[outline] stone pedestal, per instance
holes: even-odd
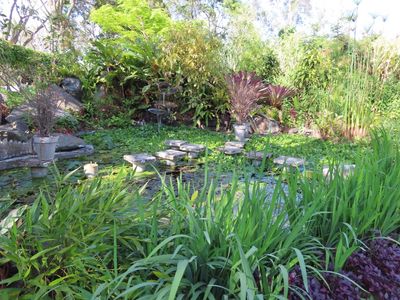
[[[261,165],[264,158],[268,159],[272,157],[272,153],[266,153],[259,151],[251,151],[247,153],[246,152],[246,157],[252,161],[253,165],[258,166],[260,166]]]
[[[84,165],[84,172],[86,177],[90,179],[96,177],[98,173],[98,167],[97,163],[89,163]]]
[[[38,179],[47,177],[48,173],[48,168],[53,161],[47,161],[45,162],[37,161],[37,163],[30,168],[31,170],[31,175],[32,179]]]
[[[244,148],[245,144],[245,141],[229,141],[225,143],[225,146],[228,147],[233,147]]]
[[[47,177],[48,173],[48,167],[32,167],[31,170],[31,177],[34,179],[44,178]]]
[[[346,178],[347,177],[353,174],[356,167],[356,165],[354,164],[345,164],[338,166],[338,170],[337,170],[339,174],[340,175]],[[330,173],[330,170],[329,166],[324,166],[323,169],[323,174],[326,178],[327,177],[330,175],[331,175],[333,179],[334,174],[335,176],[336,170],[334,169],[333,168],[332,173]]]
[[[138,173],[146,171],[150,165],[156,161],[156,157],[153,156],[145,153],[140,153],[142,154],[124,155],[123,158],[124,160],[132,164],[133,169]]]

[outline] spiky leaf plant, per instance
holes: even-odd
[[[232,74],[226,77],[227,86],[228,86],[229,99],[231,107],[231,113],[235,118],[238,124],[243,124],[247,119],[251,113],[256,107],[256,102],[260,99],[266,97],[266,86],[258,76],[253,72],[248,72],[240,71],[240,72]]]

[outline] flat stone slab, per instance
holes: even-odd
[[[123,159],[128,162],[132,164],[143,164],[152,162],[156,161],[156,157],[148,154],[146,153],[139,153],[141,154],[125,155],[124,154]]]
[[[245,144],[245,142],[237,141],[229,141],[225,143],[225,147],[233,147],[244,148]]]
[[[180,149],[178,148],[182,146],[182,145],[187,144],[187,141],[181,140],[169,140],[165,141],[165,146]]]
[[[53,162],[42,162],[38,159],[36,155],[27,155],[25,156],[15,157],[10,159],[0,160],[0,171],[10,169],[24,167],[45,167],[51,164]],[[55,158],[60,160],[73,158],[90,155],[94,153],[94,147],[91,145],[87,145],[80,149],[72,151],[56,152],[55,154]]]
[[[186,156],[186,152],[184,152],[182,151],[169,149],[169,150],[162,151],[156,152],[156,157],[163,160],[177,161],[182,159]]]
[[[348,177],[348,176],[353,174],[356,167],[356,165],[354,164],[345,164],[338,166],[339,170],[338,170],[340,175],[341,174],[344,177]],[[323,169],[323,174],[325,177],[329,176],[330,172],[330,167],[328,166],[324,166]],[[332,171],[332,175],[334,175],[336,171],[334,168]]]
[[[246,157],[252,160],[262,161],[265,156],[268,159],[272,157],[272,153],[266,153],[259,151],[251,151],[247,153],[246,152]]]
[[[305,164],[305,160],[300,158],[285,156],[281,156],[279,157],[274,159],[273,161],[275,164],[296,167],[304,166]]]
[[[189,152],[200,153],[206,150],[204,145],[196,144],[184,144],[180,146],[180,150],[185,152]]]
[[[228,146],[223,146],[225,147],[221,147],[217,149],[227,155],[236,155],[242,153],[243,149],[238,147]]]
[[[141,154],[124,155],[123,158],[126,161],[132,164],[133,169],[138,173],[146,171],[146,170],[151,163],[156,161],[156,157],[146,153],[139,153]]]

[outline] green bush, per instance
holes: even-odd
[[[329,52],[323,52],[324,50],[321,44],[315,40],[307,42],[303,45],[301,60],[294,71],[294,75],[293,82],[296,87],[307,91],[313,87],[317,87],[323,89],[327,87],[332,77],[334,66],[330,58]]]
[[[194,124],[199,125],[204,123],[208,126],[208,121],[215,118],[218,118],[220,114],[226,111],[227,105],[227,97],[225,91],[224,73],[221,41],[205,27],[202,23],[184,22],[176,24],[174,28],[169,29],[160,45],[161,54],[157,61],[157,64],[164,80],[175,86],[180,86],[182,92],[178,95],[181,106],[181,111],[184,113],[189,111],[193,112],[193,118]]]

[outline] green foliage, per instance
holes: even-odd
[[[156,36],[170,26],[172,21],[171,20],[166,12],[159,8],[154,8],[150,7],[148,1],[144,0],[118,0],[116,5],[106,4],[91,12],[91,20],[98,24],[105,32],[117,35],[117,39],[124,42],[127,40],[134,42],[137,38],[142,39],[150,39]]]
[[[27,71],[33,69],[31,68],[38,69],[42,68],[47,69],[51,69],[53,61],[51,55],[40,52],[35,51],[21,46],[11,44],[3,40],[0,40],[0,57],[2,60],[1,64],[6,64],[13,68],[18,69],[22,71]]]
[[[334,66],[330,58],[329,52],[327,53],[323,53],[322,45],[318,44],[318,41],[311,41],[303,44],[303,53],[301,59],[294,72],[293,82],[296,87],[301,89],[308,90],[313,87],[326,88],[328,85],[333,73]]]
[[[2,71],[4,72],[6,68],[10,68],[13,72],[17,72],[22,83],[30,83],[38,77],[45,75],[52,74],[52,75],[49,79],[53,82],[58,83],[64,77],[74,75],[79,77],[82,75],[81,66],[76,61],[76,57],[73,53],[54,54],[50,54],[33,50],[25,47],[10,44],[4,40],[0,40],[0,57],[2,65]]]
[[[161,54],[157,62],[164,79],[176,86],[182,86],[182,91],[180,98],[183,112],[192,111],[194,114],[193,118],[194,124],[200,125],[204,122],[207,125],[210,119],[218,118],[219,114],[226,111],[226,96],[224,92],[224,80],[223,59],[221,55],[222,44],[220,40],[206,29],[202,23],[181,22],[168,30],[165,38],[160,45]]]
[[[250,7],[242,3],[235,3],[233,8],[230,9],[230,24],[228,34],[228,42],[225,47],[228,58],[228,64],[232,71],[242,71],[255,72],[267,82],[272,82],[279,73],[279,62],[271,44],[263,40],[259,32],[255,27],[252,19],[255,13]]]

